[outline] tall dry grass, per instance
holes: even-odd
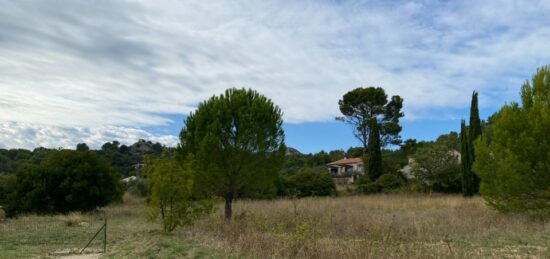
[[[480,198],[467,199],[459,196],[429,196],[380,195],[376,196],[356,196],[336,198],[311,198],[296,200],[254,201],[239,201],[234,204],[234,219],[229,225],[224,222],[221,209],[215,214],[184,230],[184,234],[203,245],[226,254],[264,258],[502,258],[507,257],[520,258],[524,257],[541,258],[550,257],[550,223],[520,215],[502,215],[486,207]]]

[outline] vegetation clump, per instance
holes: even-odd
[[[191,224],[197,219],[203,215],[211,212],[213,208],[213,203],[205,199],[200,199],[194,191],[193,172],[192,174],[193,163],[191,158],[188,158],[183,165],[171,159],[159,159],[155,160],[149,159],[147,173],[150,183],[149,211],[148,218],[153,221],[159,217],[165,232],[172,232],[176,227]]]
[[[119,176],[116,171],[106,162],[93,153],[67,150],[61,150],[49,153],[39,165],[29,164],[19,167],[16,176],[15,189],[8,202],[8,214],[13,215],[21,213],[66,213],[74,211],[89,211],[108,204],[114,201],[120,200],[122,193],[122,187]]]
[[[336,187],[329,172],[325,169],[320,171],[314,170],[310,168],[303,168],[295,174],[282,177],[282,186],[279,191],[282,195],[286,195],[298,197],[315,196],[328,196],[336,194]]]
[[[526,81],[521,88],[521,107],[516,101],[505,106],[489,119],[491,139],[480,138],[475,144],[476,161],[474,163],[474,169],[481,178],[481,193],[489,205],[504,212],[537,211],[550,214],[550,135],[548,129],[550,129],[550,67],[541,67],[533,77],[531,82]]]

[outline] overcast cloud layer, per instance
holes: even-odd
[[[118,138],[123,143],[145,138],[172,145],[178,140],[174,137],[146,132],[139,127],[166,125],[172,121],[164,114],[187,114],[203,100],[232,86],[254,88],[273,100],[283,109],[285,122],[296,123],[333,120],[338,114],[337,100],[346,92],[356,87],[373,85],[384,87],[389,94],[399,94],[404,98],[406,119],[457,118],[457,114],[440,112],[467,107],[472,89],[479,90],[482,107],[496,107],[516,98],[520,82],[550,60],[548,41],[550,37],[550,1],[278,1],[265,1],[59,1],[0,1],[0,147],[72,147],[79,142],[87,142],[93,147]]]

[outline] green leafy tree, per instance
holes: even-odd
[[[150,207],[148,216],[151,221],[160,218],[164,232],[170,232],[179,226],[192,224],[197,219],[203,215],[211,212],[213,208],[213,203],[205,199],[198,199],[196,193],[194,193],[193,174],[192,158],[188,157],[183,165],[171,159],[153,159],[151,158],[147,160],[147,174],[149,181],[151,194],[148,202]]]
[[[232,202],[240,194],[272,186],[283,163],[285,155],[284,134],[282,127],[282,112],[272,101],[253,90],[237,89],[233,88],[218,96],[214,96],[199,105],[196,111],[190,114],[185,121],[185,125],[180,134],[179,156],[180,160],[188,154],[193,154],[196,160],[197,172],[196,182],[203,191],[223,197],[225,201],[225,218],[230,221],[232,214]]]
[[[311,166],[323,166],[331,162],[331,158],[329,154],[322,150],[322,151],[319,152],[315,154],[311,157]]]
[[[363,155],[363,150],[365,150],[361,147],[350,147],[346,152],[346,156],[349,158],[353,158],[362,157]]]
[[[414,155],[414,162],[412,165],[412,172],[416,179],[428,190],[432,192],[438,192],[451,193],[460,192],[461,188],[460,177],[460,166],[459,153],[456,149],[456,144],[450,144],[458,142],[458,134],[452,131],[450,134],[441,136],[434,142],[428,143],[417,149]]]
[[[89,211],[120,199],[122,192],[122,188],[117,172],[104,161],[91,152],[80,152],[69,150],[63,150],[48,153],[45,159],[39,165],[27,164],[18,168],[16,176],[16,188],[14,198],[11,202],[8,213],[12,214],[25,212],[36,213],[53,213],[57,212],[66,213],[72,211]]]
[[[546,66],[539,69],[530,82],[526,80],[521,89],[521,107],[516,101],[503,107],[490,119],[491,131],[491,142],[483,137],[475,142],[475,152],[476,160],[473,165],[474,170],[481,178],[481,185],[480,192],[489,205],[503,212],[516,211],[536,211],[550,213],[550,133],[550,67]]]
[[[342,150],[333,150],[329,152],[330,161],[336,161],[345,158],[346,155],[344,151]]]
[[[473,170],[472,166],[475,161],[474,146],[474,142],[481,134],[481,121],[479,117],[478,104],[478,93],[474,91],[472,95],[470,114],[470,125],[466,127],[463,120],[461,124],[461,137],[462,141],[461,152],[461,160],[462,164],[461,168],[463,196],[472,196],[479,191],[479,178]]]
[[[383,88],[377,87],[368,87],[366,88],[357,88],[345,94],[339,102],[339,107],[341,112],[344,116],[335,119],[348,123],[354,127],[354,136],[361,141],[363,149],[363,153],[367,152],[369,140],[373,125],[377,124],[379,133],[380,145],[382,148],[388,144],[400,144],[400,139],[399,134],[401,130],[399,123],[399,119],[405,115],[401,112],[403,100],[400,96],[392,96],[389,102]]]

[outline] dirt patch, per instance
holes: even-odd
[[[59,258],[68,259],[95,259],[100,257],[101,253],[90,253],[88,254],[76,254],[64,256],[60,256]]]
[[[56,258],[73,259],[90,259],[99,258],[102,252],[98,251],[85,251],[81,254],[79,253],[80,251],[76,249],[63,249],[61,250],[57,250],[48,254],[52,255],[50,256],[55,256]]]

